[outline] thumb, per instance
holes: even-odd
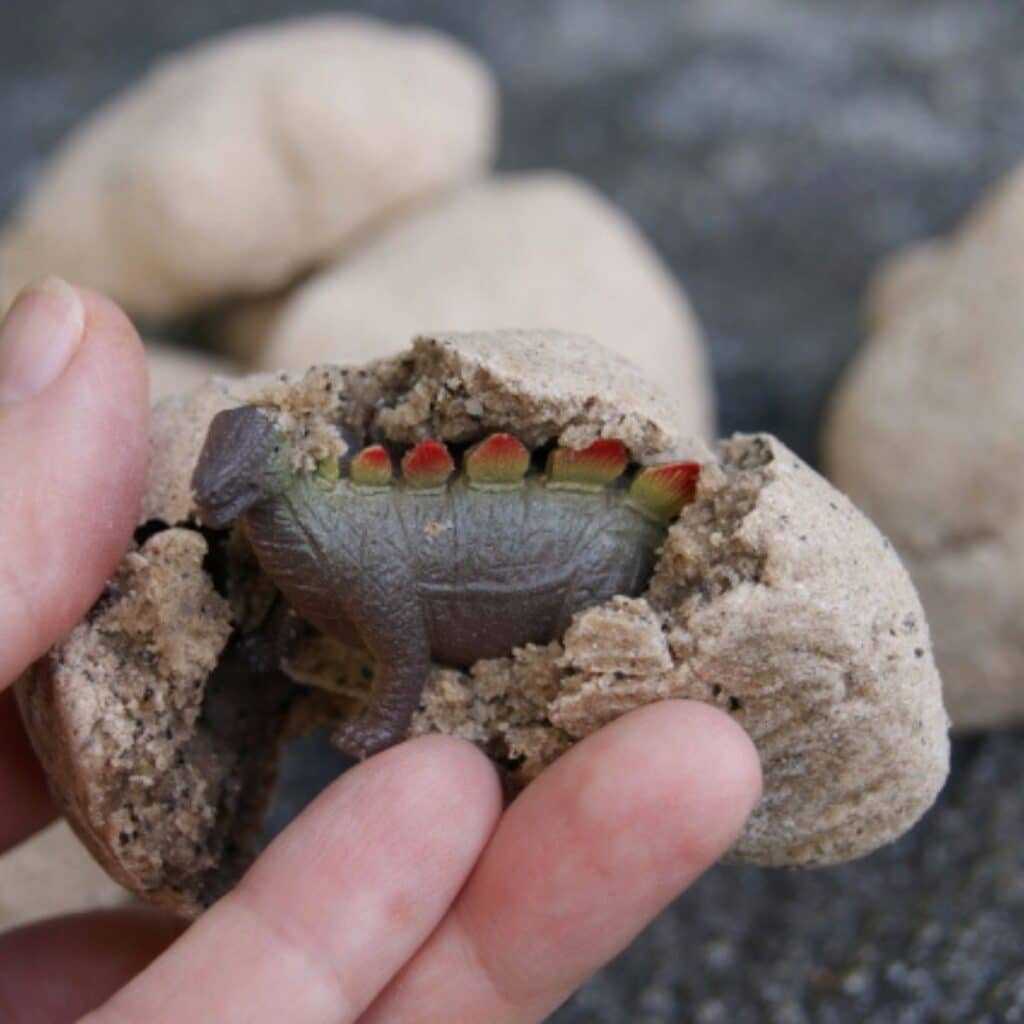
[[[32,662],[72,628],[98,596],[133,535],[145,482],[148,404],[145,362],[140,340],[125,316],[110,301],[52,278],[18,296],[0,327],[0,690],[10,683]]]

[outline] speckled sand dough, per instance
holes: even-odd
[[[132,313],[151,318],[175,317],[227,298],[273,290],[327,259],[373,224],[399,208],[471,179],[490,162],[496,138],[496,88],[485,66],[453,40],[435,31],[395,26],[353,15],[330,15],[245,29],[202,43],[164,60],[139,84],[100,109],[67,140],[14,216],[0,243],[0,309],[20,287],[52,272],[107,293]]]
[[[463,671],[435,668],[414,731],[441,730],[470,738],[494,757],[514,789],[573,742],[630,707],[662,697],[690,697],[715,703],[737,717],[756,740],[764,762],[766,794],[731,855],[760,865],[825,864],[861,855],[902,833],[928,808],[946,776],[946,722],[923,614],[908,579],[884,539],[848,502],[773,438],[741,436],[723,444],[719,463],[700,444],[675,437],[673,408],[633,369],[588,340],[550,331],[422,337],[410,351],[360,370],[318,366],[299,379],[281,375],[214,383],[189,397],[167,400],[155,410],[151,485],[145,509],[149,538],[123,562],[118,578],[93,613],[19,688],[31,731],[71,818],[115,875],[149,897],[192,912],[231,884],[245,861],[280,743],[295,729],[356,712],[365,691],[366,659],[333,643],[314,640],[285,666],[293,678],[314,686],[284,686],[270,673],[262,709],[252,706],[260,679],[234,690],[222,664],[213,683],[203,682],[225,649],[233,623],[250,621],[267,605],[268,587],[237,537],[213,548],[195,527],[188,480],[213,413],[248,399],[275,406],[310,461],[343,446],[332,424],[360,421],[372,407],[391,439],[468,441],[493,430],[512,430],[531,446],[551,441],[579,447],[600,436],[620,437],[639,463],[687,454],[706,462],[696,500],[673,526],[647,593],[635,599],[618,598],[578,615],[561,643],[523,649]],[[254,756],[239,757],[243,729]]]
[[[829,474],[891,537],[919,589],[930,619],[950,712],[956,727],[977,728],[1024,721],[1024,394],[1024,168],[997,187],[949,241],[918,246],[887,265],[868,296],[872,333],[835,395],[824,438]]]

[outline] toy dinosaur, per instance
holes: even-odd
[[[464,668],[481,658],[501,656],[526,643],[546,643],[562,635],[576,612],[620,594],[635,595],[645,588],[669,523],[693,496],[700,466],[686,461],[635,470],[627,484],[628,454],[620,440],[602,439],[579,451],[559,448],[549,452],[544,470],[534,470],[530,452],[512,435],[496,432],[464,453],[460,474],[446,445],[434,440],[421,441],[401,457],[401,480],[394,480],[392,457],[382,445],[367,446],[346,462],[347,478],[335,458],[322,461],[315,473],[296,470],[291,441],[257,405],[220,412],[213,420],[193,476],[193,488],[203,525],[221,530],[239,521],[261,566],[301,619],[334,638],[363,645],[375,658],[376,668],[369,704],[361,716],[341,726],[333,739],[341,751],[365,758],[405,738],[433,662]]]

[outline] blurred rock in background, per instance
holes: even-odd
[[[679,405],[681,432],[709,436],[712,432],[712,405],[703,341],[686,298],[650,245],[619,211],[579,179],[561,174],[538,172],[489,178],[395,221],[346,257],[311,277],[276,304],[263,300],[226,315],[223,343],[254,368],[302,370],[319,361],[361,362],[400,351],[410,338],[437,325],[469,329],[521,326],[555,328],[586,334],[634,363],[660,384]]]
[[[0,931],[60,913],[70,913],[100,907],[124,905],[132,901],[125,890],[110,879],[63,821],[50,826],[16,848],[0,857]]]
[[[833,479],[870,515],[896,547],[917,584],[928,615],[949,714],[958,729],[980,729],[1024,722],[1024,401],[1024,167],[991,189],[949,240],[922,243],[885,263],[869,294],[871,332],[834,396],[825,435],[826,466]]]

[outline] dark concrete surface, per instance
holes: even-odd
[[[867,276],[880,257],[904,242],[948,230],[987,185],[1024,157],[1024,6],[1008,0],[509,0],[371,0],[354,4],[289,3],[284,0],[4,0],[0,7],[0,211],[9,206],[56,141],[88,110],[141,72],[157,54],[227,27],[295,12],[347,8],[444,27],[486,56],[502,81],[505,104],[501,166],[511,169],[559,166],[585,176],[627,209],[653,239],[689,291],[711,344],[723,429],[770,429],[813,461],[822,403],[859,338],[859,306]],[[909,837],[855,865],[808,873],[718,867],[556,1015],[557,1024],[666,1024],[678,1022],[1024,1021],[1024,735],[1017,733],[958,742],[952,778],[937,807]],[[276,815],[279,823],[336,765],[314,740],[291,760]]]

